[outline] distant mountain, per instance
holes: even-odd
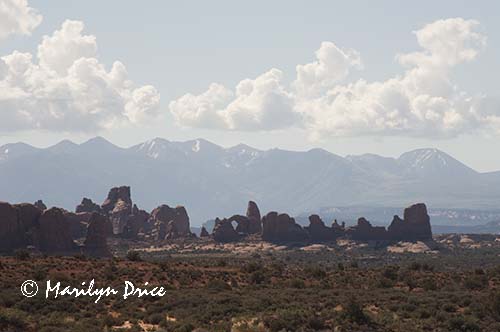
[[[59,205],[72,210],[84,196],[99,202],[103,200],[110,187],[124,184],[132,186],[133,200],[148,210],[162,203],[186,205],[195,226],[215,217],[244,212],[248,200],[256,200],[264,213],[270,209],[296,214],[306,211],[316,211],[322,207],[341,206],[403,207],[417,201],[424,201],[431,207],[482,209],[500,209],[500,172],[478,173],[445,153],[435,149],[421,149],[408,152],[397,158],[388,158],[370,154],[342,157],[321,149],[297,152],[274,149],[263,151],[241,144],[227,149],[202,139],[176,142],[158,138],[127,148],[118,147],[99,136],[80,145],[66,140],[47,148],[37,148],[22,143],[8,144],[0,147],[0,199],[12,202],[31,202],[42,197],[48,205]]]
[[[311,211],[307,211],[300,214],[295,217],[296,221],[300,224],[305,226],[309,224],[308,218],[311,213],[315,213],[321,216],[326,224],[330,225],[334,219],[344,222],[349,226],[356,224],[358,218],[362,216],[366,218],[375,225],[382,226],[388,226],[392,220],[394,215],[402,215],[404,209],[393,207],[381,207],[352,206],[348,207],[325,207]],[[431,218],[433,231],[440,232],[448,227],[451,229],[464,229],[471,228],[471,230],[477,230],[488,224],[498,224],[500,220],[500,209],[488,210],[480,210],[457,208],[448,208],[430,207],[428,211]]]
[[[452,233],[469,234],[500,234],[500,221],[491,221],[485,224],[469,226],[463,226],[443,225],[433,226],[433,233],[438,234],[448,234]]]

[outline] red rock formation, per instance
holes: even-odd
[[[101,208],[98,204],[94,203],[91,199],[87,198],[83,198],[81,203],[78,205],[77,206],[75,210],[76,213],[88,212],[90,213],[94,212],[98,212],[98,214],[101,210]]]
[[[236,228],[236,232],[245,235],[256,234],[261,233],[262,229],[259,209],[254,201],[249,201],[247,209],[246,216],[240,215],[234,215],[228,219],[228,220],[237,224]]]
[[[38,246],[41,251],[49,253],[67,253],[72,251],[76,248],[71,236],[69,224],[64,216],[64,210],[57,208],[51,208],[43,212],[39,219],[39,226],[37,234],[38,242]]]
[[[109,191],[107,199],[104,202],[101,207],[103,211],[107,213],[112,211],[120,201],[123,202],[124,205],[132,207],[131,195],[131,191],[129,186],[123,186],[119,187],[114,187]]]
[[[309,216],[309,220],[310,224],[304,229],[308,232],[311,242],[323,242],[334,241],[340,234],[336,232],[334,228],[327,227],[318,215],[314,214]]]
[[[234,228],[231,220],[227,219],[220,220],[219,218],[216,218],[214,228],[212,234],[215,241],[220,242],[230,242],[237,241],[240,237],[238,233]]]
[[[249,201],[248,204],[246,215],[249,220],[248,233],[249,234],[257,234],[262,232],[261,214],[257,205],[254,201]]]
[[[204,226],[203,226],[200,233],[200,238],[205,238],[210,236],[210,235]]]
[[[149,213],[143,210],[138,209],[138,207],[134,204],[132,211],[132,213],[127,220],[126,225],[124,229],[123,236],[128,238],[135,239],[139,237],[137,236],[141,233],[143,234],[151,231],[152,227],[150,225],[148,221],[150,217]]]
[[[47,208],[47,207],[42,200],[37,200],[33,205],[42,211],[46,210]]]
[[[184,207],[180,206],[172,208],[167,205],[161,205],[152,211],[150,217],[150,223],[153,224],[156,230],[156,238],[159,240],[191,237],[195,236],[191,232],[188,214]]]
[[[347,230],[347,234],[354,240],[359,241],[383,241],[388,240],[388,234],[385,228],[386,227],[372,226],[371,223],[364,218],[359,218],[357,225],[352,227]]]
[[[92,213],[88,212],[72,213],[74,212],[64,211],[64,216],[69,226],[72,239],[78,239],[82,238],[86,236],[88,224],[90,220]]]
[[[42,212],[39,208],[32,204],[27,203],[23,203],[14,205],[18,212],[18,217],[19,221],[23,228],[24,240],[24,245],[33,245],[36,241],[36,235],[35,230],[38,226],[39,218]]]
[[[294,219],[287,214],[279,214],[276,212],[270,212],[262,218],[263,231],[262,232],[262,238],[267,241],[284,242],[292,242],[296,241],[298,242],[307,240],[308,235],[300,225],[296,224]]]
[[[10,204],[5,202],[0,202],[0,251],[11,251],[25,246],[24,227],[23,223],[19,220],[18,216],[18,212],[16,208]]]
[[[340,225],[339,225],[337,220],[335,219],[331,226],[333,230],[335,233],[340,235],[344,233],[345,231],[345,222],[341,222],[343,223]]]
[[[13,205],[17,210],[18,212],[18,217],[25,231],[38,225],[38,219],[41,215],[42,211],[33,204],[26,203],[17,204]]]
[[[113,226],[113,230],[114,234],[121,234],[123,233],[130,215],[132,214],[132,204],[130,187],[126,186],[120,187],[115,187],[111,189],[109,193],[107,198],[101,207],[103,213],[108,214],[110,219]]]
[[[105,216],[98,213],[94,212],[91,216],[87,230],[87,234],[84,243],[84,253],[87,255],[97,257],[108,257],[112,256],[107,244],[107,237],[109,233],[111,225],[109,219]]]
[[[250,234],[250,220],[248,217],[240,215],[234,215],[227,219],[232,222],[234,221],[237,224],[235,229],[237,233],[243,234],[245,235]]]
[[[398,216],[394,216],[393,220],[388,228],[389,237],[391,240],[404,241],[432,240],[432,232],[430,222],[430,218],[427,212],[426,204],[420,203],[409,207],[404,210],[404,219],[399,218]]]

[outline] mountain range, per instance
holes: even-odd
[[[48,204],[72,209],[86,196],[101,204],[110,188],[119,185],[131,185],[133,199],[140,207],[149,210],[163,203],[185,205],[195,226],[209,219],[244,212],[248,200],[256,200],[263,211],[285,211],[293,215],[328,207],[351,206],[402,207],[414,202],[426,202],[430,207],[480,209],[500,209],[500,172],[479,173],[442,151],[435,149],[418,149],[403,154],[397,159],[370,154],[342,157],[321,149],[312,149],[308,151],[289,151],[278,149],[260,150],[241,144],[227,149],[203,139],[178,142],[158,138],[127,148],[118,147],[100,136],[79,144],[66,140],[47,148],[38,148],[22,143],[7,144],[0,147],[0,200],[12,202],[32,202],[41,198]]]

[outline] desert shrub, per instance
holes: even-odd
[[[396,266],[389,266],[385,268],[382,273],[383,277],[384,277],[393,281],[397,280],[398,278],[398,272],[399,268]]]
[[[489,310],[493,318],[497,320],[498,321],[500,321],[500,292],[495,292],[497,293],[492,294],[490,299],[489,302]]]
[[[216,265],[219,267],[223,267],[227,266],[227,261],[223,259],[220,259],[218,260]]]
[[[390,288],[394,286],[394,281],[385,277],[382,277],[378,279],[376,283],[376,287],[381,288]]]
[[[418,310],[418,317],[421,319],[427,319],[431,317],[432,316],[429,310],[425,308],[422,308]]]
[[[305,284],[304,280],[297,278],[295,278],[290,281],[290,287],[292,288],[301,289],[305,288]]]
[[[423,263],[422,266],[422,270],[424,271],[433,272],[434,270],[434,266],[433,266],[428,263]]]
[[[464,287],[470,290],[478,290],[482,289],[486,287],[488,283],[488,278],[484,275],[479,274],[475,274],[467,277],[464,281]]]
[[[252,261],[243,266],[241,270],[245,273],[250,273],[262,270],[263,269],[262,262]]]
[[[417,271],[421,270],[422,267],[420,263],[416,262],[412,262],[408,268],[409,270],[413,271]]]
[[[271,332],[288,331],[296,331],[300,327],[306,324],[309,320],[311,316],[301,310],[293,308],[294,309],[285,309],[278,312],[272,315],[266,316],[264,319],[264,324],[268,327]]]
[[[27,260],[31,257],[30,252],[24,249],[19,249],[14,252],[14,257],[19,260]]]
[[[479,326],[473,321],[469,319],[466,319],[462,317],[455,317],[451,319],[450,320],[448,324],[449,330],[453,332],[477,332],[481,330]]]
[[[436,281],[433,277],[428,277],[423,280],[421,284],[422,288],[426,290],[427,291],[434,291],[438,289]]]
[[[220,291],[227,290],[231,290],[231,286],[222,280],[218,279],[214,279],[216,280],[210,280],[207,285],[207,288]]]
[[[450,303],[445,303],[442,308],[443,308],[444,311],[449,312],[455,312],[456,310],[456,306],[454,304]]]
[[[325,330],[325,323],[323,319],[319,317],[313,316],[308,319],[307,326],[315,331]]]
[[[25,331],[28,325],[25,319],[25,315],[21,311],[13,309],[0,309],[0,331]]]
[[[65,283],[67,284],[71,283],[72,277],[71,279],[71,275],[68,272],[64,271],[51,271],[48,275],[49,280],[50,280],[54,283],[61,282],[61,284]]]
[[[137,261],[141,261],[142,259],[140,253],[138,251],[130,250],[132,251],[128,251],[126,256],[128,260],[136,262]]]
[[[163,314],[159,313],[154,313],[156,314],[152,314],[147,317],[146,322],[152,324],[158,325],[165,319]]]
[[[317,279],[321,279],[326,277],[327,275],[326,271],[322,268],[319,266],[307,266],[304,272],[311,277]]]
[[[261,284],[265,282],[268,279],[265,273],[261,270],[259,270],[252,272],[250,275],[250,282],[253,284]]]
[[[357,323],[358,324],[365,324],[369,322],[369,318],[364,312],[360,304],[354,300],[350,300],[347,304],[345,308],[344,316],[346,320]]]

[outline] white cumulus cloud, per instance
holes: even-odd
[[[54,32],[52,36],[45,36],[38,48],[36,59],[29,53],[14,52],[0,59],[0,131],[8,131],[38,129],[58,131],[96,131],[126,123],[138,122],[157,114],[159,103],[159,93],[151,85],[137,86],[129,79],[125,66],[119,61],[114,62],[109,71],[97,58],[97,48],[96,37],[89,35],[83,35],[84,26],[82,22],[68,20],[63,23],[60,29]]]
[[[272,69],[254,79],[246,79],[239,82],[234,91],[215,83],[210,85],[209,89],[200,95],[187,94],[171,102],[169,107],[177,122],[182,126],[236,130],[269,130],[287,127],[296,123],[300,115],[293,110],[294,105],[293,96],[282,86],[282,72],[277,69]]]
[[[282,74],[278,69],[273,69],[254,80],[243,80],[234,91],[213,83],[208,90],[200,95],[187,94],[170,103],[170,110],[177,122],[183,126],[241,130],[269,130],[291,126],[304,127],[314,138],[325,138],[336,136],[370,135],[377,136],[392,135],[397,136],[450,137],[485,129],[497,128],[500,121],[500,107],[483,96],[470,95],[460,89],[451,79],[452,70],[462,63],[475,60],[486,44],[486,37],[478,31],[479,21],[453,18],[435,21],[414,32],[420,51],[397,55],[396,59],[403,69],[401,73],[387,80],[370,82],[364,79],[344,83],[352,69],[363,69],[359,53],[351,49],[342,48],[330,42],[323,42],[316,52],[316,61],[296,66],[296,77],[288,87],[282,83]]]
[[[316,94],[322,92],[325,88],[330,88],[344,79],[348,76],[351,67],[362,69],[361,57],[357,51],[350,49],[341,49],[331,42],[323,42],[320,47],[316,52],[317,61],[302,65],[297,65],[296,69],[297,73],[297,78],[294,83],[297,93],[302,94]]]
[[[459,90],[450,78],[450,73],[453,68],[461,63],[474,60],[486,43],[486,38],[475,31],[478,25],[477,21],[454,18],[434,22],[415,32],[422,51],[397,56],[398,61],[408,69],[402,74],[383,82],[368,82],[362,80],[346,85],[334,87],[318,98],[298,100],[297,105],[302,112],[307,113],[310,127],[317,136],[370,135],[389,135],[450,137],[478,129],[486,119],[479,116],[477,107],[480,102],[477,98]]]
[[[0,0],[0,40],[14,34],[28,35],[42,22],[42,16],[36,12],[33,8],[29,7],[27,0]]]

